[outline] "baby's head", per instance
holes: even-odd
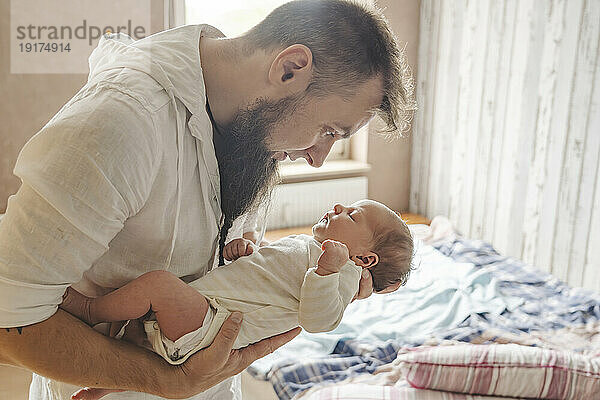
[[[384,205],[373,200],[361,200],[349,206],[337,204],[329,211],[312,228],[313,236],[317,241],[322,242],[327,239],[335,240],[344,243],[348,248],[351,259],[359,266],[369,269],[373,279],[374,290],[378,292],[396,284],[405,284],[411,270],[411,264],[413,253],[413,240],[406,223],[393,211]]]

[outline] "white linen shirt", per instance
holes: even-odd
[[[167,30],[134,42],[125,35],[104,35],[90,57],[90,72],[87,84],[23,147],[13,172],[23,181],[19,191],[9,198],[6,214],[0,223],[0,327],[24,326],[45,320],[55,313],[65,290],[70,285],[89,296],[95,297],[110,292],[150,270],[168,270],[188,282],[203,275],[213,267],[218,246],[218,233],[222,222],[218,165],[212,141],[212,126],[206,110],[206,97],[199,55],[199,36],[224,36],[218,30],[207,25],[189,25]],[[34,374],[33,399],[62,399],[66,392],[58,383]],[[148,399],[158,397],[134,392],[113,393],[106,398]],[[244,221],[237,220],[228,237],[240,237]]]

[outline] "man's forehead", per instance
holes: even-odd
[[[355,98],[360,99],[360,101],[366,105],[368,109],[372,109],[380,106],[383,100],[384,96],[384,90],[383,81],[380,77],[376,76],[369,79],[359,86]]]

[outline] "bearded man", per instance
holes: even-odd
[[[207,398],[238,398],[239,379],[231,379],[254,361],[295,337],[299,328],[239,350],[231,351],[243,316],[233,312],[212,344],[179,366],[170,365],[143,347],[110,337],[109,327],[98,325],[93,329],[57,307],[68,285],[90,297],[106,294],[150,270],[166,269],[188,282],[203,275],[215,265],[227,237],[239,237],[243,232],[243,217],[268,197],[277,179],[277,162],[301,157],[314,167],[321,166],[335,141],[349,138],[377,113],[386,123],[388,132],[406,132],[414,107],[410,70],[381,12],[344,0],[298,0],[279,7],[244,35],[227,39],[216,29],[206,25],[188,25],[165,31],[135,42],[122,34],[105,35],[90,57],[89,81],[23,148],[14,171],[23,184],[10,200],[0,228],[0,328],[0,362],[34,371],[29,399],[65,399],[80,386],[129,390],[107,396],[114,399]],[[368,271],[361,281],[359,298],[368,297],[373,289]]]

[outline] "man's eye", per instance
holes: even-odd
[[[326,135],[331,136],[329,137],[335,138],[337,133],[336,133],[335,129],[334,129],[330,127],[326,127],[325,130]]]
[[[354,222],[355,220],[352,216],[352,214],[349,214],[349,216]]]

